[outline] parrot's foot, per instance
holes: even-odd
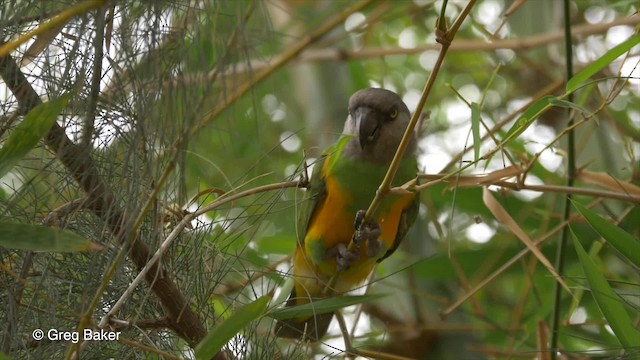
[[[375,218],[371,218],[365,223],[363,223],[366,212],[365,210],[359,210],[356,215],[354,225],[356,231],[353,237],[353,241],[358,246],[366,240],[367,242],[367,254],[370,258],[374,257],[378,254],[382,244],[378,238],[381,234],[381,229]]]
[[[351,266],[352,262],[359,258],[359,251],[349,251],[347,247],[344,243],[340,243],[334,248],[337,253],[336,256],[336,260],[338,271],[342,271],[346,270]]]

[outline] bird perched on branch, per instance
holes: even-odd
[[[299,220],[299,235],[293,263],[294,287],[285,306],[305,304],[326,296],[325,289],[333,275],[340,272],[331,292],[339,294],[349,291],[364,281],[376,264],[391,255],[396,249],[416,218],[418,207],[418,199],[415,193],[385,196],[373,217],[363,223],[365,211],[371,203],[390,165],[410,120],[410,112],[400,97],[392,91],[376,88],[368,88],[356,92],[349,100],[349,113],[342,136],[335,144],[326,149],[315,164],[307,195]],[[324,336],[333,316],[332,312],[309,317],[279,321],[275,330],[277,336],[292,338],[306,338],[315,342]],[[416,139],[412,135],[397,171],[393,185],[400,185],[414,178],[417,170],[417,162],[415,157]],[[350,250],[349,245],[353,238],[354,245]]]

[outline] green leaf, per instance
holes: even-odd
[[[587,221],[595,231],[624,256],[626,256],[635,266],[640,267],[640,241],[622,229],[608,222],[597,214],[576,201],[572,201],[573,205]]]
[[[471,106],[471,121],[472,133],[474,144],[474,161],[478,161],[480,154],[480,146],[481,142],[480,133],[480,109],[478,104],[472,101]]]
[[[607,52],[601,57],[589,65],[570,79],[567,83],[566,90],[568,94],[574,91],[586,82],[591,77],[620,56],[629,51],[629,50],[640,42],[640,34],[636,34]]]
[[[196,359],[210,359],[221,350],[224,345],[226,344],[246,326],[253,321],[257,319],[264,314],[271,296],[267,295],[261,297],[250,303],[238,308],[236,312],[227,319],[213,327],[208,334],[197,346],[195,350]]]
[[[581,106],[574,102],[569,101],[557,98],[553,98],[549,100],[552,106],[564,108],[574,109],[584,114],[588,114],[589,112],[587,109]]]
[[[269,314],[273,318],[279,320],[284,320],[302,317],[307,317],[325,313],[333,312],[344,307],[359,304],[376,300],[385,296],[384,294],[368,294],[359,296],[351,295],[339,296],[316,300],[311,303],[290,307],[286,307],[275,310]]]
[[[578,254],[580,262],[587,279],[592,294],[602,313],[620,342],[626,348],[640,347],[640,332],[634,326],[623,305],[623,301],[611,288],[599,269],[585,251],[572,229],[570,229],[575,248]]]
[[[0,150],[0,178],[7,173],[32,149],[51,127],[56,120],[58,115],[66,106],[71,96],[69,93],[60,97],[39,105],[34,108],[28,113],[24,119],[11,133]]]
[[[513,125],[510,129],[505,136],[505,139],[510,140],[523,132],[543,113],[551,107],[551,103],[557,98],[548,94],[534,103],[527,109]]]
[[[0,223],[0,246],[7,248],[35,251],[54,252],[73,252],[102,250],[102,246],[87,239],[75,233],[68,231],[37,225],[9,223]]]

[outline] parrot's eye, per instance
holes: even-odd
[[[398,114],[398,110],[394,108],[390,113],[389,115],[391,119],[393,119],[397,118]]]

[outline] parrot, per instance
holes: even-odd
[[[411,117],[408,107],[395,92],[380,88],[365,88],[352,95],[348,104],[348,115],[342,134],[336,143],[328,147],[315,162],[298,221],[298,238],[293,258],[293,273],[294,285],[284,307],[306,304],[327,296],[322,294],[333,275],[339,273],[332,292],[339,294],[351,291],[368,277],[375,265],[391,255],[398,247],[417,217],[419,200],[415,192],[388,195],[383,198],[376,213],[370,220],[364,221],[365,212],[374,198],[401,141]],[[334,313],[326,313],[304,318],[296,318],[277,321],[274,332],[279,337],[319,341],[326,333]],[[401,160],[392,185],[397,186],[413,179],[417,175],[416,138],[412,136]],[[348,246],[353,237],[355,249],[349,250]]]

